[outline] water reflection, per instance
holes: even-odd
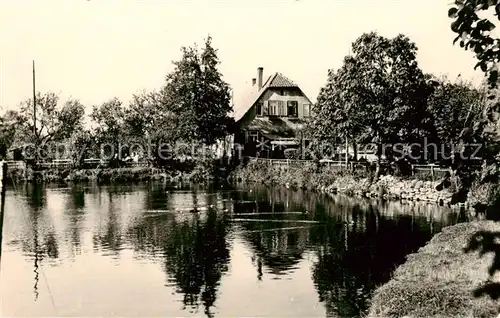
[[[60,314],[83,316],[93,312],[99,315],[128,315],[135,309],[140,316],[187,315],[226,316],[233,311],[242,312],[244,308],[234,308],[240,289],[234,289],[238,282],[271,302],[279,295],[258,287],[269,279],[281,284],[298,279],[300,270],[309,270],[310,287],[304,286],[304,290],[287,289],[290,298],[302,301],[289,303],[289,313],[300,312],[316,317],[318,305],[323,307],[325,316],[362,316],[374,288],[388,280],[394,268],[404,261],[406,255],[415,251],[444,226],[465,220],[468,216],[430,205],[378,202],[338,196],[330,197],[318,194],[282,189],[253,188],[237,191],[168,186],[164,184],[142,184],[101,187],[90,185],[77,185],[65,188],[28,186],[7,192],[4,236],[2,265],[11,275],[1,273],[9,288],[1,290],[7,299],[1,313],[10,316],[51,315],[48,303],[31,304],[32,300],[10,296],[27,290],[21,275],[16,278],[12,274],[30,264],[33,277],[31,288],[36,300],[41,297],[40,276],[46,266],[53,266],[51,286],[64,300]],[[137,302],[125,302],[127,285],[139,293]],[[163,272],[164,281],[158,280],[153,272],[143,269],[151,264]],[[246,258],[254,268],[243,278],[236,274],[243,270]],[[86,298],[95,299],[75,311],[71,303]],[[261,304],[249,298],[251,310],[259,311]],[[275,308],[269,316],[279,314],[286,309]],[[243,250],[243,256],[232,257],[236,250]],[[98,264],[91,273],[84,270],[93,264]],[[233,220],[242,218],[260,220],[255,222]],[[110,284],[114,294],[103,292]],[[317,224],[299,223],[304,220],[321,222]],[[317,295],[316,301],[303,293]],[[88,277],[78,278],[83,273]]]

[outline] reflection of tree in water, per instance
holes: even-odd
[[[311,239],[318,248],[318,260],[313,269],[313,278],[321,301],[325,303],[328,316],[360,316],[367,308],[369,299],[375,287],[387,281],[395,267],[403,262],[407,254],[414,252],[428,240],[432,235],[425,226],[420,228],[418,222],[411,216],[400,216],[397,222],[384,217],[371,207],[367,210],[361,210],[358,206],[346,207],[341,219],[331,218],[324,227],[311,228]]]
[[[164,209],[168,201],[168,197],[169,195],[166,188],[163,184],[156,183],[152,183],[148,190],[149,192],[145,199],[145,208],[148,209],[155,210],[160,209]]]
[[[321,301],[325,306],[329,316],[360,316],[367,307],[369,299],[375,287],[389,280],[392,271],[405,260],[407,254],[414,252],[428,241],[434,232],[444,224],[449,224],[448,214],[433,207],[386,204],[342,196],[329,197],[322,195],[306,195],[302,192],[283,189],[256,189],[250,194],[242,194],[241,200],[258,200],[257,206],[241,205],[235,207],[236,212],[253,212],[310,211],[306,218],[325,222],[325,225],[313,226],[303,229],[267,231],[282,224],[255,223],[241,224],[247,230],[251,230],[243,235],[257,252],[256,263],[258,278],[262,277],[262,265],[266,266],[276,273],[284,273],[290,270],[300,261],[301,245],[293,241],[293,236],[301,235],[308,246],[315,246],[317,258],[312,270],[313,279]],[[284,215],[273,215],[272,218],[284,218]],[[284,244],[286,236],[290,242]]]
[[[68,200],[66,200],[65,208],[65,212],[68,216],[69,223],[68,228],[70,232],[70,240],[73,247],[78,251],[80,250],[81,242],[80,236],[82,227],[81,224],[84,218],[85,196],[85,191],[83,186],[79,185],[74,185],[71,189]]]
[[[104,234],[98,233],[94,233],[93,240],[94,247],[96,250],[99,246],[109,251],[111,251],[117,255],[121,249],[122,243],[122,239],[120,226],[120,222],[117,214],[121,212],[117,210],[114,205],[113,194],[110,190],[108,193],[108,209],[107,214],[108,218],[105,223],[106,223],[106,229]]]
[[[164,257],[165,270],[169,278],[177,287],[177,292],[184,294],[184,305],[195,309],[202,303],[206,315],[211,316],[210,308],[215,304],[218,285],[223,274],[228,270],[229,256],[229,250],[226,240],[228,229],[228,225],[222,214],[211,209],[199,215],[187,213],[177,215],[173,214],[168,214],[152,217],[145,217],[142,222],[128,232],[128,236],[134,243],[136,248],[156,256],[161,253]],[[207,204],[214,204],[209,197]],[[198,201],[194,196],[193,203]]]
[[[228,269],[227,265],[229,261],[229,250],[226,242],[227,226],[224,221],[217,217],[216,212],[209,212],[206,221],[203,222],[198,219],[176,224],[172,224],[173,228],[169,239],[164,246],[166,257],[165,267],[168,274],[174,278],[178,287],[180,292],[184,294],[184,305],[195,307],[200,299],[205,308],[205,313],[210,316],[210,308],[215,303],[217,288],[222,275]]]

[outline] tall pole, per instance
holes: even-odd
[[[36,138],[36,97],[35,78],[35,62],[33,59],[33,65],[32,63],[33,71],[33,119],[34,121],[33,132]]]
[[[33,132],[34,136],[35,156],[35,162],[37,165],[38,161],[38,155],[37,157],[38,150],[37,145],[38,147],[38,138],[36,128],[36,96],[35,77],[35,63],[34,59],[32,63],[33,73],[33,121]]]

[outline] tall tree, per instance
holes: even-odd
[[[498,154],[500,150],[500,102],[498,88],[498,65],[500,61],[500,38],[491,32],[495,29],[500,17],[500,0],[455,0],[453,5],[448,12],[448,16],[454,20],[451,24],[451,30],[458,34],[453,43],[459,42],[461,47],[467,50],[473,50],[476,56],[477,62],[475,68],[480,68],[485,74],[490,88],[488,99],[476,121],[475,127],[485,141],[483,148],[487,157],[493,157],[493,160],[484,161],[481,173],[477,175],[477,179],[472,183],[468,174],[457,173],[464,186],[461,193],[467,194],[470,185],[475,183],[476,187],[473,192],[483,192],[482,197],[485,198],[481,204],[488,207],[492,212],[500,206],[500,199],[498,195],[498,182],[500,178],[500,158]],[[493,13],[492,18],[487,17],[489,13]],[[461,201],[465,201],[465,196],[461,196]]]
[[[320,94],[316,108],[325,124],[319,124],[318,134],[327,134],[336,133],[342,136],[349,136],[361,142],[371,142],[378,144],[379,164],[382,152],[382,145],[400,142],[407,142],[419,138],[423,133],[423,123],[426,117],[426,101],[432,90],[427,78],[420,69],[416,60],[417,46],[402,34],[392,39],[387,39],[373,32],[361,35],[352,45],[352,54],[346,57],[342,66],[337,72],[330,71],[328,82]],[[334,128],[328,128],[332,123]]]
[[[166,76],[166,83],[163,89],[164,102],[169,110],[180,118],[178,126],[184,140],[191,141],[201,141],[207,144],[214,144],[217,140],[226,136],[231,123],[229,114],[232,109],[230,102],[230,87],[223,79],[218,69],[219,62],[216,51],[211,44],[212,39],[210,35],[205,42],[205,46],[200,53],[197,47],[182,48],[182,57],[180,61],[174,62],[175,70]]]
[[[360,139],[360,134],[364,128],[360,118],[357,117],[361,114],[355,108],[356,106],[343,99],[344,95],[341,79],[341,72],[346,70],[343,68],[336,72],[333,70],[328,70],[328,75],[327,84],[320,91],[314,109],[316,115],[314,119],[311,123],[311,128],[312,136],[320,148],[319,150],[327,150],[321,147],[329,143],[334,143],[345,139],[350,140],[356,150],[356,140]]]

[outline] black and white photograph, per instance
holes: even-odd
[[[197,317],[218,318],[241,317],[285,318],[348,317],[457,317],[500,318],[500,29],[500,0],[0,0],[0,317],[24,318],[35,317]]]

